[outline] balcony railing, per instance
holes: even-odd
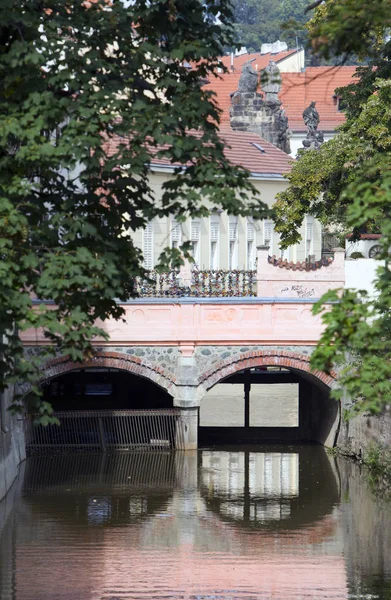
[[[191,295],[197,297],[241,297],[256,296],[256,270],[221,270],[192,270],[192,277]]]
[[[136,279],[136,290],[139,297],[204,297],[208,298],[213,297],[243,297],[256,296],[256,270],[203,270],[193,269],[191,272],[191,279],[184,282],[179,271],[172,271],[165,273],[160,273],[154,270],[146,272],[146,277]]]

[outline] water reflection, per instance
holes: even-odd
[[[342,506],[338,470],[320,446],[299,448],[266,448],[261,452],[250,448],[240,452],[230,450],[180,454],[132,454],[39,458],[28,460],[21,490],[14,486],[15,502],[13,509],[7,508],[7,518],[1,519],[4,510],[0,504],[0,600],[139,600],[143,599],[204,600],[240,600],[319,598],[343,599],[368,594],[370,577],[376,577],[376,598],[381,598],[391,574],[386,557],[386,542],[391,541],[390,530],[381,511],[370,511],[364,484],[351,473],[344,474]],[[377,515],[381,516],[383,531],[377,531],[383,568],[379,579],[380,550],[374,541],[370,549],[379,559],[364,565],[357,535],[367,535],[370,527],[364,527],[362,515],[358,534],[355,510],[361,509],[363,497],[374,527]]]
[[[260,453],[250,452],[211,452],[202,452],[201,489],[210,508],[217,510],[221,516],[241,522],[262,523],[266,521],[277,521],[289,518],[291,514],[291,499],[299,496],[299,453],[271,452]]]
[[[313,447],[310,453],[307,447],[298,447],[293,451],[278,452],[272,447],[262,452],[247,451],[243,452],[229,451],[204,451],[201,455],[202,466],[200,477],[200,489],[208,507],[219,514],[222,518],[243,527],[297,528],[307,523],[313,522],[332,512],[339,499],[339,481],[335,470],[323,449]]]

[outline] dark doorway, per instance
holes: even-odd
[[[120,370],[104,368],[82,369],[73,371],[50,380],[43,385],[43,392],[44,400],[51,403],[55,411],[82,410],[129,409],[149,409],[172,408],[173,404],[172,397],[163,389],[154,383],[142,377]]]

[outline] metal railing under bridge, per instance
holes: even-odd
[[[52,414],[59,419],[60,424],[43,425],[34,423],[35,415],[29,414],[25,415],[26,452],[28,456],[36,454],[69,453],[78,452],[83,453],[117,451],[145,451],[180,450],[184,449],[183,425],[180,416],[180,409],[152,409],[148,410],[100,410],[56,412]]]

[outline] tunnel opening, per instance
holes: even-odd
[[[171,395],[161,387],[144,377],[118,369],[110,368],[85,368],[71,371],[42,383],[43,399],[51,404],[55,411],[99,410],[116,409],[161,409],[173,407],[173,400]]]
[[[26,455],[55,453],[90,452],[106,452],[112,450],[170,450],[181,447],[183,435],[179,409],[173,407],[173,398],[167,391],[148,379],[119,369],[103,368],[76,369],[52,378],[42,384],[43,400],[50,403],[54,410],[53,415],[60,422],[47,425],[38,422],[35,414],[27,414],[25,419],[26,427]]]
[[[263,365],[239,371],[221,380],[208,390],[201,402],[199,420],[199,446],[204,447],[224,444],[311,443],[333,446],[339,424],[339,403],[330,398],[330,388],[314,375],[295,368]]]

